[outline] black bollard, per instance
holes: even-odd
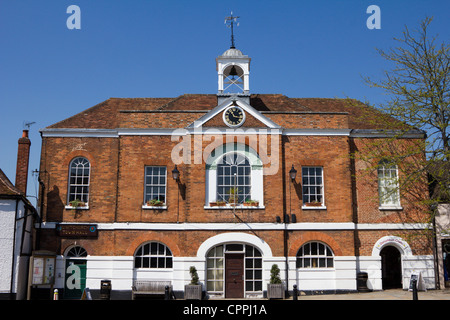
[[[418,300],[417,284],[417,280],[415,279],[411,279],[412,283],[413,289],[412,287],[413,295],[413,300]]]
[[[166,285],[165,288],[165,300],[170,300],[169,288],[170,287]]]
[[[298,292],[297,285],[294,284],[293,287],[293,300],[298,300]]]

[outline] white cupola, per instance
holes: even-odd
[[[218,73],[218,94],[225,94],[229,93],[234,94],[249,94],[249,75],[251,58],[244,54],[238,49],[232,47],[216,58],[216,69]]]
[[[235,22],[238,27],[237,19],[240,17],[234,16],[231,11],[231,16],[225,18],[225,23],[231,30],[231,47],[220,56],[216,58],[216,69],[218,73],[218,96],[242,95],[246,96],[249,95],[249,84],[250,58],[239,50],[235,48],[234,33],[233,29]]]

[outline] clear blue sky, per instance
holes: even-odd
[[[112,97],[174,97],[186,93],[217,93],[217,79],[214,59],[230,47],[230,30],[224,26],[224,18],[232,12],[240,17],[240,25],[236,30],[236,47],[251,57],[250,92],[255,93],[281,93],[291,97],[349,97],[376,103],[384,98],[380,93],[366,86],[361,79],[362,75],[377,77],[386,65],[374,48],[386,49],[395,45],[392,37],[401,35],[405,25],[415,28],[426,15],[435,17],[431,27],[431,34],[439,34],[439,40],[450,43],[450,0],[304,0],[270,0],[189,1],[161,0],[0,0],[0,167],[14,183],[17,152],[17,140],[21,135],[24,122],[37,122],[30,129],[31,147],[29,195],[36,196],[37,185],[30,172],[39,167],[41,141],[39,130]],[[365,24],[369,16],[366,12],[368,5],[378,5],[381,10],[381,29],[369,30]],[[69,30],[65,24],[70,15],[65,12],[70,5],[78,5],[81,10],[81,30]]]

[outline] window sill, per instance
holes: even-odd
[[[65,208],[67,210],[88,210],[89,208],[89,206],[83,206],[75,207],[68,205],[66,205]]]
[[[325,210],[328,208],[325,206],[302,206],[302,208],[301,206],[302,210]]]
[[[147,210],[166,210],[167,208],[167,206],[166,205],[162,206],[152,206],[144,205],[143,204],[142,209]]]
[[[379,208],[378,209],[383,211],[396,210],[403,210],[403,207],[401,206],[379,206]]]
[[[241,205],[237,206],[204,206],[204,209],[223,210],[223,209],[227,210],[232,209],[240,209],[238,210],[245,209],[250,209],[254,210],[261,209],[265,209],[265,206],[248,206]]]

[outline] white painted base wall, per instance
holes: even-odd
[[[101,280],[111,280],[112,290],[130,291],[133,279],[138,278],[152,280],[168,280],[172,282],[174,291],[184,291],[184,285],[190,283],[189,267],[195,266],[205,291],[206,265],[206,258],[192,257],[173,257],[173,269],[163,269],[133,270],[133,256],[87,256],[87,279],[86,286],[93,290],[99,290]],[[357,272],[368,272],[368,288],[372,290],[382,290],[381,258],[369,256],[360,257],[346,256],[336,256],[334,262],[334,268],[326,269],[296,269],[296,257],[289,257],[289,286],[288,290],[291,292],[295,283],[300,291],[357,291]],[[403,289],[409,289],[409,278],[412,272],[421,271],[427,289],[435,289],[433,256],[410,256],[402,257],[403,273]],[[263,260],[263,291],[267,290],[267,284],[270,278],[270,270],[273,264],[277,264],[281,271],[281,278],[285,283],[285,257],[269,257]],[[60,255],[57,260],[55,288],[64,288],[65,270],[64,258]]]

